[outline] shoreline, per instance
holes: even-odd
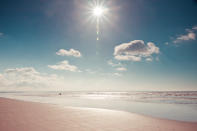
[[[107,111],[111,111],[122,112],[134,114],[141,116],[147,117],[155,119],[163,120],[174,121],[182,122],[191,123],[196,123],[197,125],[197,121],[190,121],[178,120],[170,119],[159,117],[157,117],[149,115],[137,113],[131,112],[124,110],[113,109],[103,108],[90,107],[86,107],[70,106],[62,106],[58,104],[47,103],[43,102],[33,101],[21,99],[8,98],[4,97],[0,97],[1,100],[1,98],[4,99],[9,99],[15,101],[23,102],[32,103],[37,103],[45,105],[50,106],[57,108],[68,109],[73,109],[88,110],[94,110]]]
[[[131,113],[143,115],[150,117],[164,119],[181,121],[186,122],[197,122],[196,105],[190,104],[189,105],[172,103],[165,103],[137,102],[133,101],[115,100],[105,99],[107,100],[99,99],[81,99],[73,97],[47,97],[40,96],[36,93],[36,97],[30,95],[32,94],[25,94],[24,96],[21,94],[16,94],[12,95],[8,94],[9,95],[1,95],[0,97],[11,99],[24,101],[31,102],[42,103],[47,104],[58,105],[61,107],[78,107],[98,109],[107,109],[112,110],[129,112]]]
[[[51,131],[60,131],[64,130],[73,131],[90,131],[95,130],[93,131],[101,130],[108,131],[112,130],[123,131],[132,131],[130,130],[140,131],[144,130],[149,131],[164,131],[168,130],[179,131],[193,131],[197,130],[197,122],[187,122],[171,120],[156,118],[127,112],[105,109],[90,108],[70,107],[62,107],[50,104],[43,103],[31,102],[17,100],[5,98],[0,98],[0,129],[4,131],[27,131],[25,130],[32,131],[44,131],[42,130]]]

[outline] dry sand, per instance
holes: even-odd
[[[64,108],[53,105],[21,101],[2,98],[0,98],[0,131],[197,131],[197,123],[193,123],[176,121],[154,118],[131,113],[120,111],[116,111],[101,109],[76,108],[70,108],[72,107]]]

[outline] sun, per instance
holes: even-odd
[[[104,12],[104,8],[102,7],[96,6],[98,7],[93,8],[93,15],[97,17],[101,17],[102,16]]]

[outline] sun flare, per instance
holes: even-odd
[[[107,16],[108,16],[108,12],[109,10],[104,2],[99,2],[95,0],[94,0],[90,3],[89,10],[91,20],[93,20],[96,24],[96,31],[97,39],[96,37],[97,42],[99,40],[100,32],[100,27],[102,23],[103,25],[103,21],[106,20]]]
[[[93,10],[93,15],[97,17],[99,17],[103,15],[104,11],[105,10],[101,7],[95,7]]]

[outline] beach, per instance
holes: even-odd
[[[181,131],[197,131],[197,122],[186,122],[155,118],[147,116],[121,111],[93,108],[68,107],[62,107],[58,105],[47,104],[32,102],[27,102],[16,100],[4,98],[0,98],[0,127],[1,131],[64,131],[123,131]]]

